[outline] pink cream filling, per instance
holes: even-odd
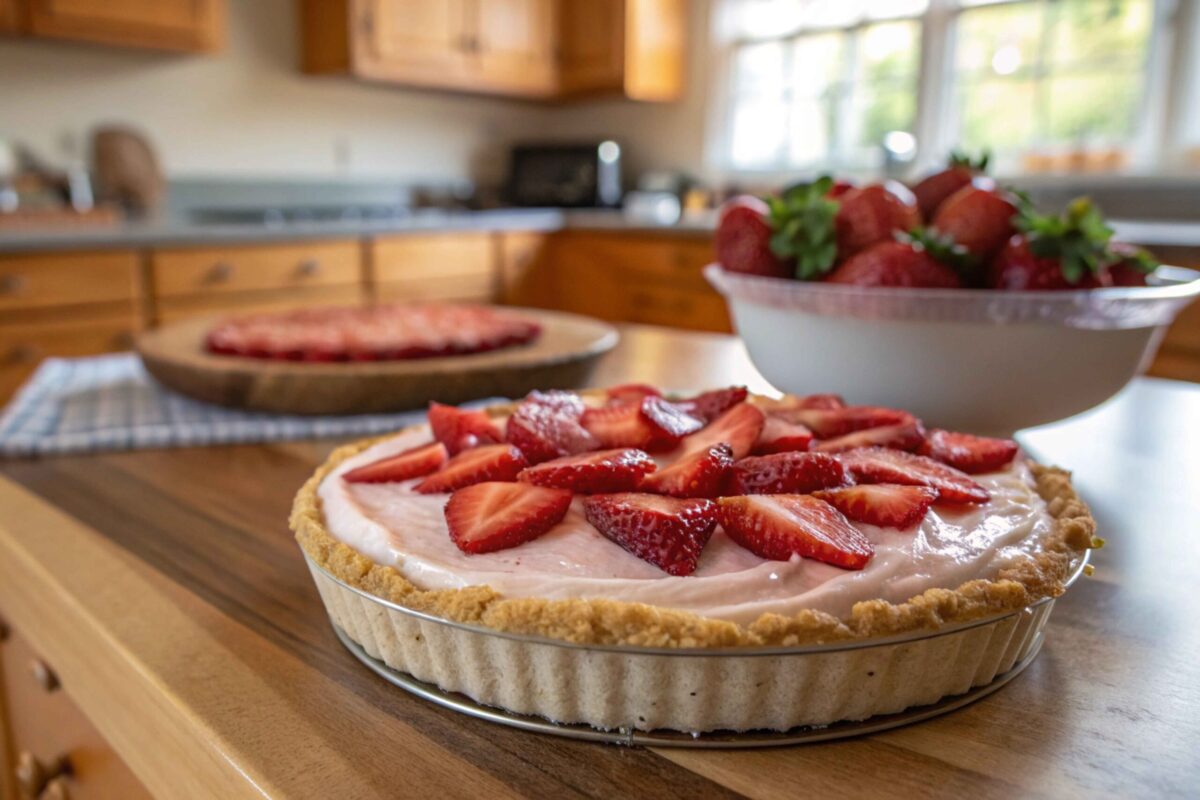
[[[319,487],[327,527],[334,536],[377,563],[392,566],[414,584],[428,590],[486,584],[505,597],[612,599],[691,611],[704,616],[748,624],[764,613],[791,615],[807,607],[845,617],[856,602],[877,598],[900,603],[930,588],[953,588],[968,580],[994,577],[1000,569],[1039,551],[1053,524],[1044,502],[1035,491],[1028,467],[1019,461],[1006,470],[973,477],[990,491],[992,499],[982,506],[934,506],[919,527],[905,531],[857,525],[875,546],[875,555],[862,571],[848,571],[799,556],[787,562],[764,560],[733,543],[719,527],[704,550],[694,575],[675,578],[626,551],[597,532],[583,516],[581,498],[576,498],[565,519],[546,535],[516,548],[480,555],[463,554],[450,540],[442,512],[449,495],[420,495],[410,489],[416,481],[391,484],[346,484],[339,475],[353,468],[431,440],[429,429],[425,425],[392,437],[343,462]]]

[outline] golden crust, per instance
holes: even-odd
[[[858,602],[846,620],[810,608],[790,617],[766,613],[749,626],[650,605],[610,600],[517,598],[505,599],[487,585],[445,590],[421,590],[392,567],[377,564],[332,536],[325,526],[317,487],[338,464],[391,435],[357,442],[337,449],[303,486],[295,499],[289,523],[301,547],[312,561],[348,585],[397,604],[456,622],[479,625],[505,632],[540,636],[584,644],[677,647],[789,646],[858,638],[890,636],[1017,610],[1040,598],[1061,596],[1074,564],[1087,549],[1100,546],[1091,513],[1073,489],[1068,471],[1031,463],[1037,490],[1055,521],[1055,528],[1041,552],[1001,571],[994,580],[971,580],[954,589],[931,589],[898,605],[881,600]],[[494,414],[507,412],[509,406],[492,408]]]

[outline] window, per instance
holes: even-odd
[[[1168,80],[1170,38],[1164,17],[1176,8],[1173,0],[727,0],[717,25],[727,38],[728,96],[721,162],[736,171],[871,170],[883,164],[885,136],[897,131],[913,135],[923,161],[940,160],[950,149],[991,150],[1002,172],[1069,168],[1112,169],[1153,161],[1161,152],[1174,81]]]

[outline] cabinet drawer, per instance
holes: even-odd
[[[0,256],[0,311],[28,309],[94,303],[127,303],[132,309],[138,261],[136,253],[120,251],[116,252],[86,252]]]
[[[331,287],[295,289],[286,291],[229,293],[213,295],[197,295],[164,299],[159,304],[157,318],[163,324],[193,317],[280,311],[304,307],[328,305],[358,305],[364,302],[364,291],[360,285],[345,285]]]
[[[374,280],[380,285],[392,282],[418,281],[428,279],[462,280],[470,282],[495,281],[496,269],[492,235],[485,233],[459,233],[455,234],[409,235],[381,238],[372,243],[371,261]]]
[[[730,319],[723,299],[713,291],[709,293],[670,288],[645,284],[629,285],[626,296],[624,320],[629,321],[706,331],[725,332],[731,331]]]
[[[42,359],[50,356],[73,357],[93,355],[131,349],[134,327],[131,316],[111,319],[74,323],[24,324],[0,327],[0,403],[4,402],[33,372]]]
[[[638,280],[648,280],[675,287],[702,290],[710,289],[702,274],[702,268],[713,260],[712,243],[708,238],[689,238],[673,235],[595,234],[572,235],[566,243],[568,252],[587,259],[601,268],[614,271]]]
[[[161,298],[206,294],[221,294],[260,290],[328,286],[355,283],[360,280],[360,249],[355,241],[307,242],[298,244],[168,250],[155,252],[152,258],[153,276],[156,294]]]
[[[69,764],[70,774],[59,779],[71,800],[99,800],[103,798],[119,798],[131,800],[149,800],[150,794],[69,697],[64,687],[55,687],[56,676],[19,634],[10,631],[7,640],[0,644],[0,676],[12,737],[12,749],[18,761],[34,759],[43,766],[52,765],[61,758]],[[54,796],[47,790],[41,797]]]

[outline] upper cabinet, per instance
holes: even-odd
[[[541,99],[551,99],[584,94],[622,94],[642,100],[676,99],[682,86],[685,0],[302,0],[303,66],[311,73],[347,72],[361,78],[404,85]]]
[[[19,32],[20,28],[20,24],[19,12],[16,0],[0,0],[0,34],[10,34]]]
[[[9,7],[24,32],[31,35],[113,45],[171,51],[204,52],[218,49],[223,45],[225,21],[225,0],[0,0],[0,29],[4,26],[5,7]]]

